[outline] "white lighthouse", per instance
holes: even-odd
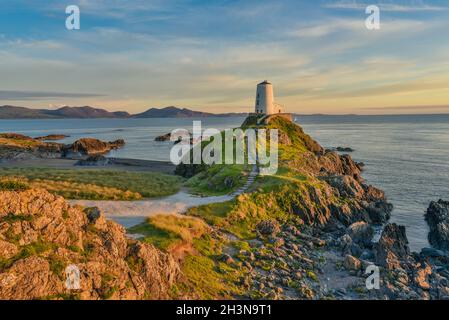
[[[261,114],[270,115],[279,113],[283,113],[283,108],[279,105],[274,102],[273,85],[266,80],[257,85],[256,97],[255,112],[257,114]]]

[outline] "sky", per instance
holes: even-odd
[[[274,84],[276,102],[283,105],[287,111],[305,114],[380,114],[449,113],[449,0],[435,0],[360,1],[352,0],[105,0],[0,0],[0,105],[12,105],[39,108],[56,108],[63,105],[78,106],[88,105],[115,111],[120,110],[136,113],[152,107],[179,106],[213,113],[253,111],[257,83],[267,79]],[[79,5],[81,16],[81,30],[67,30],[65,8],[70,5]],[[365,27],[366,7],[373,4],[381,9],[380,30],[369,30]]]

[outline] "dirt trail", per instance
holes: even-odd
[[[164,198],[132,201],[105,201],[83,200],[70,200],[69,203],[73,205],[80,205],[86,207],[97,207],[109,218],[121,224],[127,228],[140,223],[148,217],[160,214],[184,214],[189,208],[214,203],[220,203],[232,200],[239,195],[245,192],[253,183],[258,173],[257,167],[254,166],[245,185],[230,195],[203,197],[192,195],[182,190],[176,194]]]

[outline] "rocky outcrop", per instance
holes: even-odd
[[[432,201],[429,206],[425,215],[425,218],[429,226],[430,230],[428,237],[430,244],[434,247],[438,249],[445,250],[449,250],[449,202],[447,201],[440,200],[436,202]]]
[[[171,133],[166,133],[168,134],[164,134],[156,137],[155,140],[155,141],[160,142],[170,141],[171,139]]]
[[[75,141],[73,144],[64,144],[52,142],[45,142],[45,140],[60,138],[60,136],[48,136],[35,139],[27,136],[13,133],[7,133],[5,134],[0,134],[0,159],[7,160],[12,159],[19,160],[24,159],[47,158],[81,158],[92,155],[105,154],[112,150],[123,147],[126,143],[121,139],[111,142],[104,142],[100,140],[91,138],[86,138]]]
[[[340,155],[335,152],[326,152],[324,155],[319,157],[318,162],[321,167],[320,172],[329,175],[347,175],[352,177],[359,182],[363,182],[361,175],[361,167],[357,163],[353,161],[352,157],[348,155]]]
[[[380,239],[378,243],[374,247],[376,262],[380,265],[388,269],[400,268],[402,262],[407,259],[410,254],[410,250],[408,244],[408,240],[406,236],[406,231],[404,226],[400,226],[396,224],[389,224],[385,226]]]
[[[112,150],[120,148],[124,146],[125,144],[124,140],[120,139],[115,141],[109,142],[104,142],[100,140],[92,138],[84,138],[74,142],[73,144],[65,147],[64,150],[64,154],[65,156],[77,154],[82,155],[92,155],[105,154]]]
[[[374,230],[368,223],[361,221],[354,223],[348,227],[347,232],[347,233],[351,238],[354,243],[364,246],[369,246],[372,242],[372,241],[374,234]]]
[[[107,221],[96,209],[84,210],[79,207],[70,207],[62,197],[56,196],[42,190],[29,190],[21,192],[0,192],[0,299],[39,299],[43,298],[58,299],[64,298],[97,299],[163,299],[168,297],[170,287],[174,284],[180,273],[178,265],[171,255],[162,252],[150,245],[131,240],[126,237],[124,228],[111,221]],[[73,270],[79,270],[79,287],[67,286],[66,281]]]
[[[275,220],[267,220],[260,222],[256,227],[258,232],[262,235],[267,236],[275,236],[280,232],[280,228],[279,223]]]
[[[102,155],[93,155],[86,158],[87,159],[82,159],[78,161],[77,161],[75,165],[80,166],[106,166],[110,164],[110,159],[109,159]]]
[[[42,136],[34,138],[35,140],[46,141],[53,141],[62,140],[66,138],[71,137],[66,135],[60,134],[52,134],[50,135]]]

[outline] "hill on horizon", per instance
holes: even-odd
[[[178,108],[173,106],[157,109],[159,108],[151,108],[144,112],[132,115],[125,111],[110,112],[104,109],[89,107],[91,106],[75,107],[65,106],[54,110],[50,109],[36,109],[23,107],[5,105],[0,107],[0,119],[63,119],[67,118],[72,119],[103,118],[191,118],[198,117],[198,118],[211,117],[247,116],[247,113],[227,113],[217,114],[191,110],[186,108]]]

